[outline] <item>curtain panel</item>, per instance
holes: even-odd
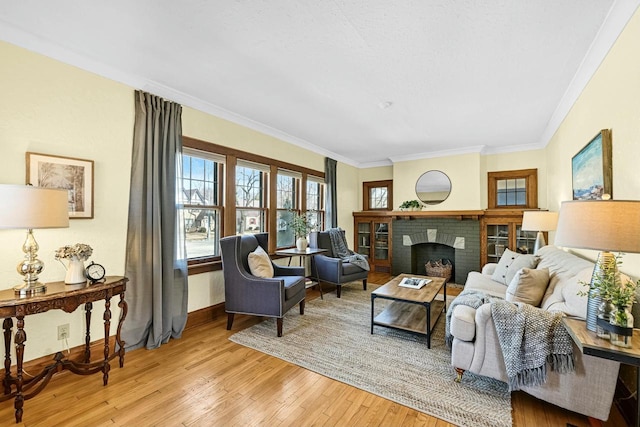
[[[338,226],[337,221],[337,166],[337,161],[327,157],[325,160],[325,172],[326,194],[325,208],[326,210],[326,220],[325,229],[333,228]]]
[[[130,281],[125,298],[130,309],[123,325],[122,336],[127,351],[144,346],[149,349],[157,348],[171,338],[179,338],[184,330],[187,318],[188,278],[183,228],[177,196],[182,188],[177,179],[181,168],[182,134],[180,105],[141,91],[135,91],[135,119],[132,158],[125,271]]]

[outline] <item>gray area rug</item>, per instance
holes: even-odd
[[[342,288],[342,298],[337,299],[335,293],[325,295],[325,300],[315,299],[308,302],[303,317],[295,307],[284,318],[283,338],[276,338],[275,320],[270,319],[230,336],[232,341],[278,358],[457,425],[472,427],[512,426],[510,394],[505,383],[467,373],[460,384],[454,381],[455,373],[450,363],[450,352],[444,344],[444,313],[439,319],[434,332],[431,349],[426,348],[426,337],[376,326],[373,335],[370,334],[370,293],[377,285],[370,285],[368,291],[362,291],[361,284]],[[376,299],[376,315],[386,302]]]

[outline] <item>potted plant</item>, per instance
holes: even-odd
[[[290,222],[289,221],[289,226],[293,231],[296,238],[296,248],[299,250],[306,250],[308,244],[307,237],[312,228],[309,224],[306,214],[301,214],[297,212],[293,212],[292,218]]]
[[[417,210],[421,209],[422,205],[421,201],[415,200],[408,200],[410,201],[405,201],[400,205],[400,209],[403,210]]]

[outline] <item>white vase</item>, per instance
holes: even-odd
[[[301,237],[296,240],[296,247],[299,251],[303,251],[307,249],[308,243],[306,238],[302,237]]]
[[[76,257],[71,257],[68,261],[67,271],[65,277],[64,284],[76,284],[85,283],[86,281],[85,269],[84,262]]]

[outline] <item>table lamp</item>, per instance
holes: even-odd
[[[16,294],[24,296],[46,291],[46,286],[38,281],[38,276],[44,268],[44,263],[37,258],[38,245],[33,234],[33,229],[46,228],[63,228],[69,226],[68,207],[68,191],[59,189],[43,188],[24,185],[18,185],[0,184],[0,199],[3,205],[0,211],[0,229],[27,229],[27,236],[22,248],[25,254],[24,260],[17,265],[18,272],[24,276],[24,283],[14,288]]]
[[[534,247],[534,254],[538,252],[538,250],[546,245],[545,239],[543,233],[546,232],[556,230],[556,226],[558,221],[558,212],[540,211],[525,211],[523,217],[523,221],[521,226],[521,230],[526,231],[537,231],[537,235]]]
[[[562,202],[554,242],[556,246],[597,250],[601,251],[598,256],[591,279],[591,286],[600,274],[610,268],[617,270],[616,262],[610,262],[614,258],[613,251],[623,253],[640,253],[640,201],[604,200],[586,200],[584,201],[568,201]],[[587,330],[596,331],[597,313],[600,298],[593,297],[589,292],[586,318]]]

